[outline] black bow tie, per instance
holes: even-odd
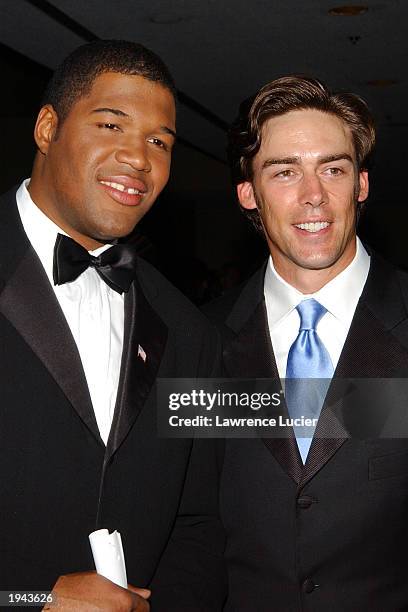
[[[89,266],[94,267],[99,276],[114,290],[120,293],[127,292],[135,275],[136,259],[136,250],[134,245],[128,244],[117,244],[106,250],[101,255],[96,257],[89,254],[87,250],[68,236],[58,234],[54,249],[53,272],[54,285],[59,285],[73,281],[83,273]]]

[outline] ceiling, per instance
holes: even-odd
[[[408,84],[405,77],[405,64],[408,48],[406,29],[408,18],[408,3],[404,0],[395,0],[356,2],[351,4],[369,7],[365,13],[354,16],[334,16],[329,14],[329,9],[342,5],[345,1],[299,0],[159,0],[140,1],[124,0],[55,0],[51,1],[3,0],[0,4],[0,41],[41,64],[53,69],[72,50],[89,38],[123,38],[141,42],[161,55],[169,66],[180,90],[215,116],[210,121],[190,105],[180,104],[179,128],[182,137],[219,158],[224,158],[225,145],[222,124],[233,118],[240,101],[269,80],[287,73],[305,73],[318,76],[337,89],[348,89],[358,92],[370,101],[381,123],[408,126],[405,115]],[[375,86],[366,83],[387,79],[393,81],[388,86]]]
[[[332,15],[330,9],[346,4],[346,0],[138,0],[51,0],[1,0],[0,5],[0,42],[36,62],[52,69],[76,46],[96,38],[122,38],[141,42],[162,56],[173,74],[180,93],[178,129],[182,145],[175,171],[180,191],[200,193],[199,199],[208,201],[210,194],[226,195],[228,188],[228,172],[225,160],[225,129],[235,115],[240,101],[271,79],[288,73],[305,73],[321,78],[335,89],[351,90],[363,96],[373,108],[379,127],[379,143],[374,185],[376,202],[385,197],[394,202],[393,207],[401,205],[405,196],[404,176],[407,158],[406,152],[408,83],[406,76],[408,5],[406,0],[350,1],[353,5],[368,8],[355,16]],[[393,210],[392,216],[400,214],[405,224],[405,213]]]

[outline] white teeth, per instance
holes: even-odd
[[[296,224],[295,226],[299,228],[307,231],[311,233],[314,233],[319,231],[329,226],[329,222],[313,222],[311,223],[306,223]]]
[[[126,191],[128,193],[132,195],[138,195],[143,193],[138,190],[133,188],[127,188],[122,184],[114,182],[103,181],[99,181],[103,184],[109,186],[122,192]]]

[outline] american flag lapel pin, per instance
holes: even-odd
[[[138,357],[142,359],[144,363],[145,362],[146,362],[147,357],[146,353],[141,345],[139,343],[138,348]]]

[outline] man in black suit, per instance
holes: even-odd
[[[157,439],[155,382],[157,377],[197,377],[213,375],[218,353],[217,337],[202,317],[151,265],[136,257],[133,245],[124,240],[152,205],[168,180],[175,129],[175,89],[170,75],[159,57],[140,45],[123,41],[99,41],[76,49],[54,73],[35,126],[37,152],[31,178],[3,197],[0,209],[0,331],[1,335],[0,486],[0,591],[53,590],[60,610],[148,610],[149,587],[153,610],[217,610],[222,606],[224,585],[222,557],[223,537],[218,518],[217,456],[213,447],[200,441]],[[122,535],[129,583],[140,588],[123,589],[95,573],[87,534],[98,528],[117,529]]]
[[[353,94],[334,94],[316,79],[292,76],[267,83],[250,102],[241,107],[241,115],[231,131],[230,150],[239,202],[265,236],[271,254],[267,263],[233,296],[226,297],[213,307],[214,316],[223,321],[226,376],[285,379],[290,388],[300,378],[318,377],[332,380],[324,405],[315,405],[318,427],[307,436],[291,431],[288,437],[227,441],[221,488],[221,511],[227,534],[226,556],[229,568],[229,595],[225,610],[245,612],[350,611],[408,610],[407,552],[408,446],[406,439],[354,438],[340,422],[337,434],[324,435],[324,424],[330,421],[330,400],[337,380],[352,378],[389,378],[408,377],[408,276],[366,250],[356,235],[356,223],[360,207],[368,195],[367,161],[374,146],[375,131],[366,103]],[[287,409],[292,416],[308,402],[302,398],[295,404],[287,398]],[[365,396],[366,404],[352,406],[370,417],[370,397]]]

